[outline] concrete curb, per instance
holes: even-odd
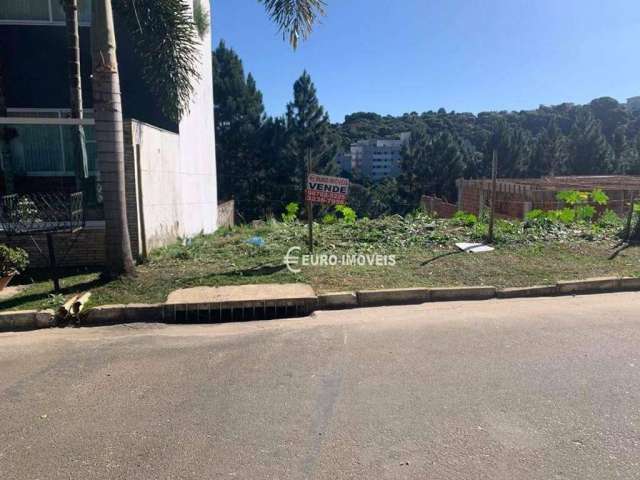
[[[542,286],[520,287],[500,289],[496,291],[496,297],[502,299],[516,298],[539,297],[552,296],[556,295],[558,290],[556,285],[546,285]]]
[[[358,306],[362,307],[391,305],[418,304],[428,302],[430,298],[430,290],[426,288],[407,288],[405,289],[364,290],[356,292]]]
[[[335,310],[379,306],[417,304],[434,302],[541,297],[627,291],[640,291],[640,277],[601,277],[572,281],[559,281],[553,285],[497,289],[491,286],[436,288],[417,288],[370,290],[324,293],[312,298],[275,300],[204,303],[104,305],[83,311],[81,315],[81,326],[104,326],[125,323],[148,322],[153,318],[156,322],[175,323],[215,323],[235,321],[283,318],[311,313],[315,310]],[[29,311],[0,312],[0,332],[31,330],[55,326],[53,310]]]
[[[17,331],[31,330],[48,328],[54,325],[54,314],[53,310],[27,310],[23,311],[0,312],[0,332]]]
[[[358,299],[355,292],[350,291],[348,292],[340,292],[320,294],[318,296],[318,306],[320,310],[342,309],[346,309],[358,307]]]
[[[440,288],[434,288],[430,289],[430,293],[431,301],[435,302],[442,301],[478,300],[485,300],[493,298],[496,296],[496,288],[492,286],[480,286],[478,287],[462,287]]]
[[[621,282],[619,277],[600,277],[596,278],[590,278],[582,280],[572,281],[557,281],[557,287],[558,293],[566,295],[571,294],[606,292],[616,291],[620,289]]]

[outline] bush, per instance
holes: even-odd
[[[356,212],[351,208],[347,206],[343,205],[336,205],[335,209],[337,213],[338,213],[342,216],[342,220],[347,224],[351,224],[355,223],[356,219]]]
[[[337,221],[337,219],[335,215],[330,213],[326,214],[325,214],[322,219],[322,224],[329,225],[335,224]]]
[[[27,252],[20,248],[12,248],[5,245],[0,245],[0,276],[4,276],[19,273],[25,270],[28,264],[28,256]]]
[[[463,226],[471,227],[478,223],[478,219],[476,215],[468,213],[461,211],[457,211],[453,217],[453,221]]]
[[[282,221],[286,223],[292,223],[296,221],[299,210],[299,206],[298,203],[292,202],[287,204],[285,208],[285,213],[282,214]]]

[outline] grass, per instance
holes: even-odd
[[[494,252],[481,254],[456,253],[455,241],[479,240],[486,231],[486,225],[452,220],[436,220],[418,215],[403,217],[396,216],[373,220],[360,220],[355,224],[318,225],[315,229],[316,253],[365,253],[395,254],[396,266],[358,266],[306,267],[298,274],[290,272],[283,264],[283,257],[291,246],[300,246],[305,252],[306,226],[299,223],[288,224],[273,222],[257,228],[245,226],[196,237],[186,245],[180,243],[155,251],[146,263],[137,267],[137,276],[104,283],[96,271],[67,271],[62,281],[65,295],[88,290],[93,292],[91,305],[118,303],[154,303],[164,301],[169,292],[179,288],[260,283],[308,282],[319,292],[366,289],[431,286],[491,285],[499,287],[547,284],[559,280],[603,276],[640,276],[640,249],[631,247],[609,261],[620,225],[599,225],[595,224],[538,226],[500,221],[497,225],[497,239]],[[51,286],[40,271],[20,279],[30,285],[17,296],[0,302],[0,310],[11,309],[46,308],[57,300],[51,297]],[[249,244],[247,239],[259,235],[266,243],[260,247]]]

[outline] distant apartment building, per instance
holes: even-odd
[[[628,110],[632,112],[635,112],[640,111],[640,96],[635,96],[627,99],[626,105]]]
[[[336,159],[343,171],[350,174],[359,174],[372,180],[377,181],[389,177],[397,177],[400,173],[401,149],[409,141],[410,133],[406,132],[400,134],[400,139],[371,139],[361,140],[351,144],[349,152],[344,152],[338,155]]]

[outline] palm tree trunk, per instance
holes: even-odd
[[[5,188],[5,195],[14,193],[14,182],[13,163],[10,145],[10,141],[15,135],[15,130],[5,125],[0,128],[0,158],[2,161],[2,165]],[[2,60],[0,53],[0,117],[8,117],[7,109]]]
[[[67,34],[67,40],[68,58],[71,118],[82,120],[83,116],[83,106],[80,61],[80,49],[78,15],[78,0],[61,0],[62,5],[65,12],[65,19]],[[88,177],[88,166],[84,127],[80,124],[73,126],[73,133],[72,137],[74,157],[76,188],[77,191],[82,191]]]
[[[105,228],[106,274],[110,276],[125,274],[133,274],[134,268],[127,220],[124,165],[124,143],[121,98],[116,51],[116,45],[111,0],[92,0],[92,49],[93,71],[93,95],[95,115],[95,131],[97,147],[97,160],[101,175],[101,181],[104,204]]]

